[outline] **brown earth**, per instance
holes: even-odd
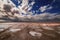
[[[6,27],[10,27],[16,29],[21,29],[20,31],[14,32],[4,31],[1,33],[0,31],[0,40],[60,40],[60,23],[33,23],[29,22],[31,23],[21,22],[19,23],[0,23],[0,27],[4,27],[2,26]],[[35,34],[35,36],[32,35],[28,32],[32,32],[30,31],[37,32],[37,34]],[[41,36],[41,34],[42,34],[42,35]],[[2,35],[4,36],[1,36]]]

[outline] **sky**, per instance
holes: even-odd
[[[20,16],[20,18],[19,19],[23,21],[60,21],[60,0],[10,0],[12,5],[12,3],[13,3],[15,7],[14,6],[13,10],[17,10],[18,9]],[[7,2],[7,4],[8,4],[8,3]],[[22,17],[22,18],[21,19],[21,17]]]
[[[45,12],[56,13],[60,13],[59,10],[60,12],[60,0],[29,0],[29,4],[30,3],[34,1],[35,3],[32,8],[31,11],[35,11],[37,14],[41,13],[41,10],[38,9],[41,7],[48,6],[44,8],[48,9],[48,10],[43,11]],[[17,6],[18,6],[23,2],[18,3],[18,1],[16,0],[12,0],[13,3]],[[51,9],[49,9],[49,8],[50,8]],[[53,10],[53,11],[52,12],[52,10]],[[39,12],[36,12],[37,11]]]

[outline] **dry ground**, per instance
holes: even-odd
[[[8,29],[6,29],[1,31],[0,34],[0,40],[60,40],[60,23],[34,23],[28,22],[30,23],[25,22],[21,22],[19,23],[0,23],[0,29],[3,28],[1,29],[6,28]],[[17,28],[18,30],[16,30]],[[9,28],[10,27],[12,28]],[[20,29],[21,30],[19,30],[19,29]]]

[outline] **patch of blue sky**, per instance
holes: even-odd
[[[11,0],[16,6],[17,7],[22,3],[20,0],[20,2],[17,0]]]

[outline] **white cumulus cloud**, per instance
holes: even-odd
[[[52,9],[54,7],[47,5],[43,6],[42,6],[39,8],[41,12],[43,12],[47,10]],[[49,6],[49,7],[48,8],[48,6]]]

